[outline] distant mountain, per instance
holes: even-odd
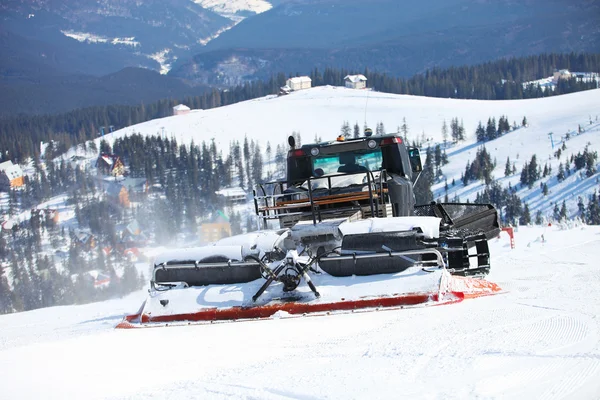
[[[555,0],[531,0],[518,2],[510,0],[487,1],[475,0],[425,0],[418,2],[401,2],[394,0],[375,0],[367,2],[355,0],[306,0],[285,2],[259,15],[248,18],[210,42],[192,59],[180,61],[174,65],[170,75],[207,83],[225,83],[266,77],[277,71],[306,73],[312,67],[340,67],[359,70],[367,68],[402,76],[409,76],[432,67],[472,64],[505,57],[535,54],[545,52],[597,51],[600,47],[600,4],[592,0],[575,0],[567,2]]]
[[[75,107],[109,104],[138,104],[143,101],[154,101],[171,96],[180,97],[200,93],[198,88],[193,89],[174,78],[161,77],[142,68],[166,72],[171,62],[215,36],[218,32],[233,25],[233,21],[204,8],[190,0],[103,0],[99,1],[85,0],[6,0],[0,6],[0,105],[0,115],[19,113],[50,113],[70,110]]]
[[[167,68],[168,64],[191,49],[202,47],[201,43],[232,24],[232,21],[200,6],[190,0],[146,0],[142,1],[128,0],[103,0],[99,1],[83,0],[6,0],[0,7],[3,31],[12,34],[4,37],[4,46],[9,46],[16,57],[33,56],[46,65],[48,61],[43,58],[54,57],[54,66],[65,72],[75,72],[99,75],[110,73],[129,66],[142,66],[156,69]],[[35,44],[34,48],[20,47],[18,38]]]

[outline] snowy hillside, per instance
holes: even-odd
[[[189,114],[153,120],[116,131],[112,138],[135,133],[146,135],[163,135],[177,139],[178,143],[202,142],[214,139],[221,150],[226,152],[232,140],[242,140],[246,136],[259,142],[264,147],[268,141],[273,146],[284,143],[291,132],[299,132],[304,142],[311,142],[316,137],[331,141],[339,134],[342,123],[347,120],[351,126],[357,123],[361,128],[365,124],[373,128],[381,121],[388,132],[397,132],[405,117],[409,130],[407,137],[433,146],[442,142],[442,124],[456,118],[464,123],[466,140],[448,148],[449,164],[443,167],[444,176],[449,184],[454,179],[457,185],[448,189],[449,198],[459,197],[461,201],[473,201],[483,186],[482,182],[474,182],[463,188],[460,179],[468,160],[472,162],[479,146],[476,142],[475,130],[480,120],[484,125],[490,116],[496,119],[504,115],[510,123],[520,125],[525,116],[530,126],[518,129],[486,144],[486,149],[498,163],[493,175],[504,186],[517,185],[522,167],[535,153],[542,168],[546,162],[552,170],[551,175],[541,181],[547,182],[549,192],[547,197],[542,196],[540,187],[518,191],[519,196],[528,203],[531,211],[541,210],[545,217],[551,212],[555,202],[566,200],[570,215],[574,216],[577,211],[578,196],[586,196],[599,187],[596,181],[598,174],[584,181],[579,174],[573,174],[561,183],[556,180],[559,164],[572,155],[582,151],[588,143],[591,150],[600,149],[600,89],[540,99],[497,101],[445,99],[390,94],[337,87],[318,87],[281,97],[271,96],[209,110],[194,110]],[[504,178],[504,167],[507,156],[515,165],[517,174]],[[561,159],[553,157],[568,132],[570,136]],[[443,199],[445,193],[443,177],[434,188],[436,198]],[[578,136],[579,125],[586,130]],[[550,131],[555,147],[551,145]]]
[[[504,288],[507,293],[445,306],[315,317],[134,330],[113,330],[123,315],[135,311],[148,294],[142,290],[122,299],[81,306],[58,307],[0,316],[0,397],[8,399],[207,399],[243,398],[282,399],[394,398],[399,399],[562,399],[595,400],[600,392],[600,295],[588,285],[600,279],[597,260],[600,256],[600,227],[574,227],[564,230],[554,226],[549,228],[520,228],[516,234],[516,249],[511,250],[506,236],[491,242],[492,270],[489,278]]]

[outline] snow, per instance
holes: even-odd
[[[569,228],[553,227],[520,227],[515,233],[516,249],[511,250],[506,236],[491,241],[492,269],[489,279],[499,284],[507,293],[443,306],[313,317],[287,318],[283,312],[271,320],[135,330],[113,330],[123,315],[136,312],[148,293],[142,290],[122,299],[80,306],[57,307],[16,314],[0,316],[0,383],[4,399],[141,399],[310,398],[491,399],[537,398],[550,399],[596,399],[600,390],[600,293],[594,287],[600,279],[600,227],[581,226]]]
[[[234,15],[240,12],[252,12],[258,14],[269,10],[273,7],[268,1],[262,0],[193,0],[198,4],[204,8],[207,8],[223,16],[230,18]]]
[[[488,117],[506,115],[511,123],[515,121],[519,124],[525,115],[530,123],[527,136],[535,135],[535,141],[550,144],[547,135],[551,131],[559,135],[577,128],[577,124],[587,121],[588,117],[600,114],[600,88],[561,96],[536,99],[497,101],[446,99],[391,94],[340,87],[323,86],[298,91],[286,96],[269,96],[208,110],[196,110],[184,116],[174,116],[148,121],[115,131],[110,135],[115,138],[134,133],[146,135],[160,135],[164,126],[164,134],[182,143],[209,141],[213,139],[221,150],[227,150],[231,141],[242,139],[244,135],[259,142],[264,147],[268,141],[282,144],[293,131],[299,132],[305,142],[311,142],[316,134],[324,140],[335,140],[344,121],[362,126],[365,121],[370,127],[383,121],[387,132],[395,132],[405,116],[409,129],[409,139],[414,140],[422,136],[436,142],[442,142],[441,128],[444,120],[449,124],[452,118],[463,120],[469,139],[474,139],[474,132],[479,121],[487,122]]]
[[[412,217],[371,218],[352,222],[345,222],[340,225],[340,230],[344,236],[350,234],[357,234],[371,232],[387,232],[410,231],[416,228],[420,228],[426,238],[438,238],[441,218],[431,217],[424,217],[414,216]]]
[[[110,38],[103,36],[85,32],[67,31],[60,31],[66,36],[76,40],[80,42],[95,43],[109,43],[114,45],[118,45],[120,44],[135,47],[139,46],[140,42],[135,40],[135,37],[121,37]]]

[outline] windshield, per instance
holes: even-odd
[[[372,171],[381,171],[383,158],[380,148],[366,150],[358,150],[351,152],[347,152],[323,155],[312,158],[312,164],[313,176],[318,177],[328,175],[343,173],[348,173]]]

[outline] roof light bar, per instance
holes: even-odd
[[[402,143],[402,139],[398,137],[387,137],[389,138],[384,138],[384,139],[380,141],[380,146],[390,145],[395,144],[400,144]]]

